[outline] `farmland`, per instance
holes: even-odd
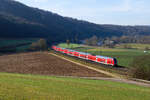
[[[18,54],[6,55],[0,56],[0,72],[18,73],[29,74],[47,75],[64,76],[80,76],[103,77],[109,77],[105,75],[100,73],[83,67],[75,64],[56,57],[51,55],[46,52],[32,52],[30,53],[22,53]]]
[[[130,47],[130,48],[144,50],[146,48],[150,48],[150,44],[146,44],[134,43],[128,43],[124,44],[121,44],[116,46],[116,48],[124,48],[124,46]]]
[[[112,48],[96,47],[84,46],[80,45],[80,47],[76,48],[71,48],[73,49],[84,52],[86,52],[96,55],[101,55],[110,57],[114,57],[117,58],[118,62],[119,65],[121,66],[130,67],[130,65],[135,58],[142,55],[146,55],[150,54],[150,51],[147,51],[147,53],[144,53],[144,50],[138,49],[128,49],[116,48]]]
[[[150,92],[150,88],[143,87],[134,85],[116,82],[107,81],[101,80],[92,80],[86,79],[72,78],[68,78],[52,77],[48,76],[30,75],[12,74],[4,73],[0,73],[0,99],[3,100],[102,100],[149,100],[150,96],[149,94]]]

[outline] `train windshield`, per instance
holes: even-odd
[[[118,59],[114,58],[114,64],[117,65],[117,60]]]

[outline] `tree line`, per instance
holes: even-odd
[[[128,43],[137,43],[146,44],[150,44],[150,35],[148,36],[141,35],[133,36],[125,36],[117,37],[117,36],[102,38],[100,36],[100,38],[94,35],[94,36],[91,37],[84,40],[84,44],[93,46],[102,45],[109,46],[117,44]]]

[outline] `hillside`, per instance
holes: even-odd
[[[0,13],[0,28],[1,26],[0,35],[2,37],[12,38],[15,37],[13,38],[20,37],[43,37],[48,36],[44,33],[46,33],[46,29],[41,25],[37,23],[33,23],[21,18],[13,16],[14,15],[3,14],[5,13]],[[42,35],[41,32],[44,32]]]
[[[48,76],[30,75],[12,74],[4,73],[0,73],[0,94],[1,92],[0,99],[3,100],[101,100],[101,98],[103,98],[102,100],[149,100],[150,96],[149,94],[150,92],[150,88],[134,85],[116,82],[100,80],[93,80],[77,78],[68,78],[52,77]]]
[[[132,35],[150,35],[150,26],[129,26],[109,25],[100,25],[92,23],[85,21],[75,19],[61,16],[57,14],[47,11],[46,11],[36,8],[29,7],[21,3],[11,0],[0,0],[0,26],[1,28],[0,33],[0,37],[13,37],[17,38],[22,37],[43,37],[47,38],[52,41],[58,42],[67,40],[65,39],[76,40],[77,37],[79,41],[80,40],[93,36],[94,35],[95,35],[99,37],[109,37],[113,36]]]

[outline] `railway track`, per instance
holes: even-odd
[[[56,54],[50,53],[48,54],[51,54],[60,58],[64,59],[68,61],[76,64],[87,68],[93,70],[104,74],[115,78],[122,78],[120,76],[110,73],[106,71],[101,70],[96,68],[94,68],[90,66],[85,65],[77,62],[75,62],[66,58],[60,56]]]
[[[105,71],[114,72],[121,75],[128,76],[130,75],[128,73],[129,69],[124,67],[118,66],[112,67],[114,66],[106,65],[92,61],[78,58],[79,57],[71,56],[70,56],[66,54],[52,50],[52,52],[56,54],[61,55],[64,57],[67,57],[73,59],[77,61],[79,61],[85,64],[86,65],[95,66],[95,68],[102,69]]]

